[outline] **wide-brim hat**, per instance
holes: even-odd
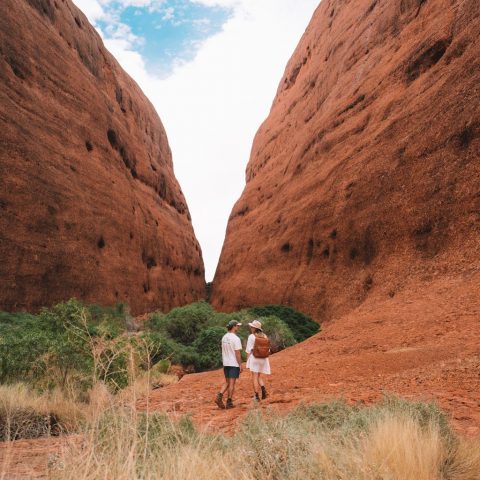
[[[263,331],[262,329],[262,325],[260,321],[256,320],[252,321],[253,322],[248,323],[249,326],[257,329],[261,331]]]

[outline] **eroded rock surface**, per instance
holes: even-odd
[[[419,290],[438,277],[460,276],[479,270],[480,230],[480,4],[474,0],[322,0],[287,67],[269,116],[256,135],[246,175],[247,185],[230,216],[226,238],[214,283],[212,297],[215,307],[229,310],[260,303],[283,303],[297,307],[321,321],[347,313],[373,295],[382,301],[410,289]]]
[[[195,300],[204,295],[204,266],[199,245],[194,235],[186,202],[174,175],[170,150],[165,132],[156,112],[134,81],[127,75],[104,47],[98,34],[70,0],[1,0],[0,6],[0,310],[34,309],[73,297],[104,304],[127,302],[135,313],[167,308]]]

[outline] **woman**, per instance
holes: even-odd
[[[265,384],[261,376],[263,374],[269,375],[271,372],[268,358],[256,358],[253,354],[254,347],[256,338],[267,338],[262,329],[261,321],[255,320],[248,324],[249,325],[251,334],[248,337],[246,349],[247,357],[247,367],[252,373],[253,387],[255,396],[254,397],[254,401],[259,401],[260,399],[259,393],[261,389],[261,399],[266,399],[267,395]]]

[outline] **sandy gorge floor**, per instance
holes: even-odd
[[[435,400],[450,414],[454,425],[460,432],[472,435],[480,433],[480,275],[476,273],[464,277],[433,282],[427,289],[411,289],[403,291],[393,298],[372,300],[345,316],[324,325],[321,333],[304,342],[271,357],[272,375],[268,382],[270,397],[262,404],[285,410],[301,402],[323,401],[333,398],[344,398],[352,402],[371,402],[380,399],[384,393],[393,393],[408,398]],[[159,409],[177,414],[192,413],[195,421],[214,430],[231,431],[236,423],[252,408],[250,379],[248,373],[241,375],[236,394],[236,410],[220,411],[212,401],[222,381],[221,371],[184,376],[177,384],[153,392],[149,400],[139,401],[139,408]]]
[[[236,407],[231,410],[219,410],[212,401],[222,381],[222,370],[185,375],[179,382],[152,392],[150,397],[138,401],[138,409],[167,412],[175,418],[190,413],[197,427],[210,431],[230,433],[252,408],[287,410],[302,402],[320,402],[335,398],[343,398],[350,402],[372,403],[380,399],[386,393],[399,395],[406,398],[436,401],[449,415],[455,428],[463,435],[473,436],[480,435],[480,272],[474,271],[451,278],[444,277],[422,286],[412,285],[390,298],[372,297],[354,311],[323,326],[321,333],[304,342],[270,357],[273,375],[268,380],[269,398],[258,407],[253,404],[249,374],[245,371],[240,378],[235,396]],[[77,437],[17,441],[0,444],[0,461],[4,478],[11,479],[45,477],[49,468],[54,467],[59,460],[59,452],[71,441],[79,441]]]

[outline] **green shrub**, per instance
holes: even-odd
[[[93,322],[100,321],[106,318],[110,321],[117,321],[125,326],[125,319],[128,314],[128,308],[125,304],[119,303],[113,306],[103,306],[96,304],[91,304],[85,305],[89,312],[91,318]]]
[[[308,316],[290,307],[282,305],[266,305],[264,306],[258,306],[248,309],[248,314],[255,316],[276,316],[285,322],[292,332],[297,342],[300,342],[317,333],[320,328],[319,324],[315,322]]]
[[[167,374],[170,369],[171,365],[171,361],[167,359],[163,359],[156,363],[154,373],[156,373]]]
[[[99,307],[94,308],[96,318],[92,319],[90,309],[79,301],[73,299],[48,309],[44,309],[36,316],[21,314],[11,314],[1,313],[0,318],[0,382],[5,383],[25,381],[42,389],[49,389],[57,386],[66,387],[67,382],[74,382],[75,388],[84,390],[100,378],[115,388],[123,388],[128,382],[126,349],[129,343],[126,338],[121,338],[120,313],[113,317],[109,317],[107,308],[99,315]]]
[[[172,339],[185,345],[191,345],[205,327],[210,319],[214,316],[215,313],[212,307],[207,303],[203,301],[180,307],[175,308],[166,315],[166,331]]]
[[[147,341],[151,346],[150,350],[148,353],[149,357],[148,361],[150,365],[154,365],[162,360],[168,360],[179,365],[178,359],[180,352],[186,347],[167,337],[161,333],[155,332],[146,332],[139,337],[144,341]]]
[[[228,323],[232,318],[232,314],[229,314],[221,312],[215,312],[214,314],[209,320],[206,325],[207,329],[209,327],[221,327],[226,328],[226,327]]]
[[[263,330],[270,340],[272,354],[275,353],[296,343],[295,338],[288,326],[284,321],[277,317],[273,316],[261,317],[258,319],[261,321]]]
[[[164,313],[160,312],[154,312],[144,324],[147,330],[163,334],[164,335],[168,335],[166,327],[169,321],[167,317]]]
[[[38,319],[40,328],[49,335],[49,345],[40,367],[43,373],[52,368],[60,373],[59,381],[61,386],[65,386],[69,374],[75,371],[82,374],[87,378],[92,374],[94,366],[90,333],[88,328],[90,317],[88,310],[83,304],[75,300],[70,301],[56,305],[50,309],[42,309]]]
[[[183,346],[177,351],[176,351],[172,359],[174,364],[179,364],[186,368],[193,367],[195,371],[201,371],[205,369],[204,366],[207,362],[206,359],[202,359],[198,352],[191,346]]]
[[[203,330],[195,341],[193,346],[202,359],[203,364],[205,369],[210,369],[222,367],[221,341],[227,330],[223,327],[214,326]]]
[[[211,328],[202,331],[194,345],[184,345],[156,332],[147,332],[140,337],[148,340],[154,347],[151,351],[151,355],[149,361],[151,365],[155,365],[159,362],[166,360],[173,364],[180,365],[187,369],[193,368],[196,372],[207,370],[221,365],[221,352],[220,355],[220,363],[218,363],[218,356],[213,353],[215,346],[215,340],[212,336]],[[197,345],[200,345],[207,350],[203,352],[201,348],[197,351]],[[219,341],[216,348],[220,348]],[[213,327],[214,331],[219,327]],[[225,330],[222,329],[222,336]]]
[[[230,320],[235,320],[243,325],[236,334],[241,338],[243,344],[246,344],[246,341],[249,334],[248,326],[248,322],[252,321],[255,317],[251,315],[245,310],[229,313],[217,312],[209,321],[207,326],[211,327],[215,326],[224,328],[224,333],[226,333],[226,327]]]

